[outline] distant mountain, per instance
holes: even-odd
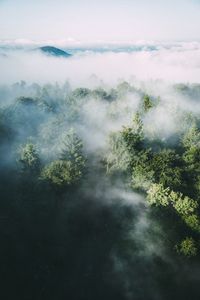
[[[35,50],[39,50],[45,54],[52,56],[61,57],[69,57],[72,55],[58,48],[51,46],[42,46],[44,47],[40,47]]]

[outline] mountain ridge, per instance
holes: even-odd
[[[67,52],[63,50],[56,47],[47,45],[48,46],[43,46],[36,49],[37,50],[41,51],[42,52],[47,55],[51,56],[62,57],[69,57],[72,55]]]

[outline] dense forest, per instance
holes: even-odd
[[[0,215],[1,245],[0,249],[2,284],[8,299],[69,299],[73,300],[132,299],[199,299],[200,235],[200,112],[198,105],[200,94],[200,84],[177,84],[167,87],[168,94],[154,93],[154,89],[123,81],[112,87],[103,84],[90,88],[86,87],[72,88],[68,82],[62,85],[56,84],[28,84],[23,81],[9,86],[0,86],[0,176],[1,202]]]

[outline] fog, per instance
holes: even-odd
[[[127,126],[132,126],[134,116],[141,110],[144,97],[148,93],[154,105],[151,110],[140,114],[145,138],[148,142],[159,140],[170,147],[178,143],[181,135],[190,125],[185,118],[191,112],[194,118],[199,116],[200,43],[178,43],[173,45],[156,44],[154,51],[143,45],[139,51],[126,47],[118,51],[112,47],[104,51],[100,49],[68,49],[72,56],[68,58],[53,57],[28,49],[2,48],[0,59],[0,74],[1,144],[0,148],[1,162],[2,215],[8,224],[3,231],[5,246],[1,247],[5,260],[3,267],[5,274],[7,291],[12,284],[15,289],[8,291],[11,300],[16,292],[24,299],[63,299],[67,297],[74,300],[113,299],[122,300],[189,299],[188,285],[192,291],[193,295],[198,295],[199,276],[191,276],[187,269],[193,270],[193,262],[177,257],[170,237],[165,230],[169,221],[164,214],[158,215],[152,211],[147,203],[144,191],[133,190],[131,180],[123,170],[111,172],[106,164],[112,156],[111,136],[121,132]],[[20,165],[20,154],[27,143],[32,143],[36,146],[42,169],[60,158],[70,131],[76,132],[83,143],[83,153],[86,163],[86,169],[80,182],[64,189],[53,188],[43,181],[40,173],[37,178],[26,175]],[[20,285],[15,281],[18,274]],[[25,286],[21,292],[21,285]]]
[[[14,50],[6,52],[2,50],[5,55],[0,57],[1,75],[1,83],[13,83],[20,80],[25,80],[29,82],[63,82],[68,79],[75,86],[89,84],[88,80],[91,75],[95,75],[106,83],[112,84],[117,82],[121,78],[127,80],[132,77],[138,80],[163,80],[170,83],[179,82],[189,82],[191,83],[198,82],[200,75],[200,43],[191,43],[181,43],[165,45],[155,44],[156,50],[149,50],[144,44],[140,51],[134,51],[134,48],[127,47],[119,52],[114,52],[108,48],[107,52],[95,51],[92,49],[77,52],[70,58],[66,59],[50,57],[31,51]]]

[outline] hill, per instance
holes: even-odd
[[[45,54],[52,56],[61,57],[69,57],[72,55],[58,48],[51,46],[43,46],[41,47],[40,47],[36,50],[39,50]]]

